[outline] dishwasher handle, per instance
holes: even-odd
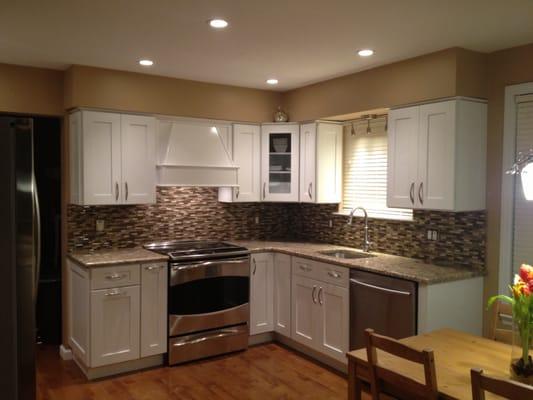
[[[377,290],[393,294],[395,294],[407,296],[411,296],[412,294],[411,292],[392,289],[382,287],[362,282],[358,280],[351,278],[350,281],[351,282],[358,285]]]

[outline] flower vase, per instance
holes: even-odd
[[[513,325],[512,346],[510,372],[511,379],[527,384],[533,385],[533,350],[532,345],[533,333],[531,316],[526,312],[525,315],[517,316],[513,311]]]

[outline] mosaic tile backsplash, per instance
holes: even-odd
[[[360,247],[363,239],[363,226],[361,218],[355,218],[352,226],[346,226],[347,216],[333,215],[337,210],[337,205],[290,204],[272,203],[218,203],[218,189],[197,187],[157,187],[157,204],[130,206],[82,206],[70,205],[68,209],[68,250],[92,250],[138,246],[153,241],[176,239],[212,239],[273,240],[299,240],[324,242],[355,247]],[[430,260],[440,259],[450,262],[483,266],[485,258],[485,212],[456,213],[428,211],[414,211],[414,221],[395,221],[375,219],[369,219],[369,232],[373,250],[397,255]],[[439,240],[434,242],[425,238],[427,229],[439,230]],[[104,219],[105,227],[104,232],[95,232],[95,219]],[[329,220],[333,221],[333,227],[329,228]],[[260,223],[254,222],[257,216]]]

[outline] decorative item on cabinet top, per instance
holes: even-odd
[[[274,122],[288,122],[289,118],[288,114],[282,110],[281,106],[278,106],[278,108],[276,112],[274,114]]]

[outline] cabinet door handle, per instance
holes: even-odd
[[[412,182],[410,188],[410,199],[412,204],[414,204],[414,188],[415,184],[416,183]]]
[[[323,305],[324,304],[323,297],[323,289],[321,286],[318,292],[318,300],[320,305]]]
[[[119,197],[119,185],[117,181],[115,184],[115,200],[118,201]]]
[[[114,289],[110,291],[105,293],[105,296],[116,296],[125,294],[125,293],[117,289]]]
[[[253,263],[254,267],[253,270],[252,275],[255,275],[257,267],[256,261],[257,260],[253,259]]]
[[[328,275],[331,277],[336,278],[340,278],[341,276],[340,274],[334,271],[328,271]]]
[[[308,191],[308,195],[311,200],[312,198],[312,182],[309,183]]]
[[[299,265],[299,268],[303,271],[307,272],[311,271],[311,267],[303,265]]]
[[[312,300],[314,304],[317,304],[317,301],[315,297],[315,294],[317,287],[316,285],[313,286],[312,295]]]
[[[240,190],[237,186],[236,191],[236,196],[235,194],[236,198],[237,200],[239,198]]]
[[[421,182],[419,186],[418,195],[420,203],[423,205],[423,182]]]
[[[267,198],[266,197],[266,182],[264,182],[263,187],[263,199]]]
[[[149,266],[145,266],[145,270],[149,271],[158,270],[162,268],[164,266],[160,265],[153,265]]]
[[[122,279],[126,276],[125,274],[113,273],[113,274],[105,276],[105,279],[110,280],[118,280]]]
[[[126,181],[125,183],[125,199],[127,202],[128,198],[129,192],[128,186],[128,184]]]

